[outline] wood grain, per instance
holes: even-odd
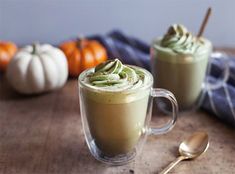
[[[222,174],[235,173],[235,130],[227,126],[212,115],[200,111],[193,113],[185,113],[180,116],[178,122],[175,127],[170,133],[157,137],[151,136],[148,139],[141,156],[137,157],[134,161],[124,166],[116,167],[107,166],[96,161],[90,154],[84,140],[79,112],[79,105],[76,79],[70,79],[64,88],[52,93],[30,97],[25,97],[15,93],[8,85],[4,76],[1,74],[0,81],[0,174],[29,174],[33,173],[40,174],[73,174],[77,173],[86,174],[90,173],[99,174],[127,174],[131,173],[148,174],[156,174],[161,170],[178,155],[177,148],[181,141],[195,131],[204,130],[208,132],[210,137],[210,147],[207,153],[194,161],[187,161],[183,162],[170,173],[189,174]],[[167,117],[161,117],[154,114],[152,124],[156,125],[167,120]]]

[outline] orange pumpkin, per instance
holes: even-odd
[[[64,52],[67,58],[69,69],[69,75],[73,77],[77,77],[83,70],[94,67],[100,63],[107,60],[107,56],[106,49],[98,42],[94,40],[82,39],[78,39],[75,41],[69,41],[65,42],[60,45],[60,49]]]
[[[6,71],[7,66],[17,51],[17,47],[13,42],[1,41],[0,42],[0,71]]]

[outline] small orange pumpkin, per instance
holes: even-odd
[[[10,61],[13,57],[17,51],[17,45],[12,42],[4,41],[0,41],[0,71],[1,71],[5,72]]]
[[[78,39],[74,41],[68,41],[63,43],[59,46],[60,48],[65,54],[67,58],[69,69],[69,75],[73,77],[77,77],[83,70],[94,67],[99,64],[107,60],[107,54],[106,50],[98,41],[94,40],[90,40],[82,38],[83,39]]]

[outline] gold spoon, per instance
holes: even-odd
[[[166,174],[175,166],[181,161],[184,160],[193,159],[199,156],[205,152],[208,149],[209,145],[209,141],[208,134],[204,132],[196,132],[187,139],[180,144],[179,149],[180,156],[175,160],[172,162],[161,172],[158,174]]]

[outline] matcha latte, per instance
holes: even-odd
[[[165,88],[171,91],[175,95],[181,110],[191,108],[197,102],[200,97],[202,86],[205,76],[209,57],[211,53],[212,49],[212,45],[210,41],[202,37],[198,38],[188,31],[183,25],[179,25],[175,24],[170,27],[167,32],[162,38],[155,40],[152,44],[151,48],[152,72],[154,76],[155,83],[155,87]]]
[[[115,156],[133,151],[144,129],[144,125],[145,121],[150,90],[150,86],[152,86],[152,77],[149,72],[139,67],[124,65],[117,59],[111,60],[99,65],[95,68],[86,71],[81,74],[79,78],[81,99],[84,106],[82,107],[87,119],[87,123],[91,137],[99,150],[105,155],[110,157]]]

